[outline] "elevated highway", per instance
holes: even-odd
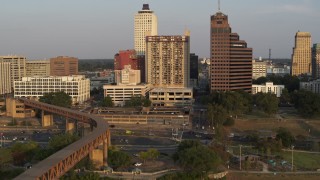
[[[82,159],[85,157],[95,149],[102,145],[103,149],[103,161],[105,165],[107,161],[107,149],[111,142],[110,139],[110,133],[107,121],[100,117],[95,116],[77,111],[66,108],[59,107],[31,100],[20,98],[22,99],[18,99],[27,106],[42,110],[50,113],[60,115],[65,117],[69,119],[73,119],[79,122],[90,124],[92,131],[87,135],[75,142],[55,153],[42,161],[38,163],[14,179],[19,180],[30,180],[28,179],[46,180],[57,179],[63,175],[67,172]]]

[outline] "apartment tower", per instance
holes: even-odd
[[[295,75],[298,76],[304,74],[312,75],[310,74],[312,73],[311,60],[311,34],[308,32],[297,32],[295,38],[295,47],[293,48],[292,61],[292,68],[291,75]]]
[[[146,82],[156,87],[189,87],[190,73],[190,33],[186,31],[186,34],[182,36],[146,36]]]
[[[22,77],[26,76],[26,57],[18,56],[0,56],[0,63],[6,62],[10,63],[11,83],[11,87],[12,89],[14,85],[14,81],[18,81],[22,79]]]
[[[320,77],[320,44],[314,44],[312,50],[312,70],[313,78],[315,79],[319,79]]]
[[[0,95],[1,95],[13,92],[12,91],[11,87],[11,64],[8,62],[0,62]]]
[[[77,75],[78,73],[78,58],[65,56],[58,56],[58,57],[50,59],[50,75],[53,76],[64,76]]]
[[[246,42],[239,39],[239,35],[236,33],[232,33],[231,28],[228,22],[228,16],[219,11],[216,14],[211,16],[211,33],[210,37],[211,63],[210,71],[211,81],[211,91],[228,91],[243,90],[247,92],[251,92],[252,88],[252,48],[248,48]]]
[[[136,51],[138,56],[139,55],[144,55],[146,50],[145,39],[147,35],[152,36],[158,35],[157,34],[157,17],[149,8],[149,4],[143,4],[143,6],[142,10],[137,13],[134,18],[134,48]]]

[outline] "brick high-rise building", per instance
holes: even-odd
[[[231,28],[228,22],[228,16],[219,11],[214,15],[211,16],[211,33],[210,37],[211,63],[210,71],[211,77],[211,91],[228,91],[243,90],[247,92],[251,92],[252,88],[252,48],[248,48],[246,42],[239,39],[239,35],[236,33],[232,33]]]
[[[50,75],[53,76],[64,76],[77,75],[78,73],[78,58],[65,56],[58,56],[58,57],[50,59]]]
[[[146,82],[156,87],[189,87],[190,75],[190,36],[188,31],[184,36],[146,36]]]
[[[134,48],[136,51],[138,56],[139,55],[145,55],[146,48],[145,39],[147,35],[149,36],[153,36],[157,35],[157,17],[154,13],[154,12],[149,9],[149,5],[147,4],[143,4],[143,6],[142,10],[137,13],[134,18]]]
[[[295,47],[293,48],[292,61],[292,68],[291,75],[295,75],[298,76],[304,74],[312,75],[310,74],[312,73],[311,60],[311,34],[308,32],[297,32],[295,38]]]
[[[320,79],[320,44],[314,44],[312,50],[312,70],[313,78],[316,79]]]

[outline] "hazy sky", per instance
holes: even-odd
[[[133,49],[133,21],[135,13],[142,8],[142,3],[149,3],[151,8],[156,14],[158,18],[158,35],[181,35],[187,27],[191,32],[191,51],[202,57],[209,57],[210,16],[217,12],[217,0],[1,0],[0,9],[0,55],[16,54],[25,56],[29,59],[40,59],[53,57],[61,55],[74,56],[81,59],[88,58],[112,58],[120,49]],[[320,42],[320,0],[221,0],[221,11],[229,16],[229,21],[233,32],[237,32],[242,40],[246,40],[249,47],[253,47],[254,57],[268,57],[268,49],[272,48],[272,58],[290,58],[294,44],[294,37],[297,30],[312,32],[312,43]]]

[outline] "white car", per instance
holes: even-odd
[[[143,164],[139,162],[138,162],[133,165],[137,166],[141,166]]]

